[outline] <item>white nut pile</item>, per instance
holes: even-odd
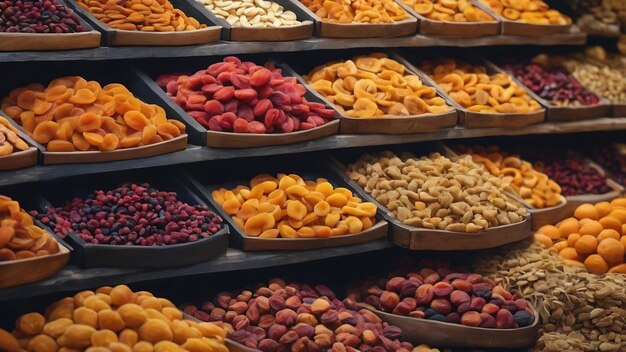
[[[588,88],[613,103],[626,103],[626,75],[623,70],[606,66],[601,67],[588,63],[576,60],[569,60],[564,63],[573,76]]]
[[[195,0],[202,4],[219,18],[225,19],[232,27],[264,28],[296,26],[303,23],[297,20],[296,14],[291,11],[285,11],[283,7],[276,2],[260,0]]]
[[[436,229],[472,233],[480,232],[495,226],[521,222],[527,213],[526,209],[517,202],[509,198],[504,192],[506,185],[501,179],[490,174],[481,166],[473,162],[470,156],[465,156],[457,161],[453,161],[437,153],[417,159],[413,154],[404,154],[399,157],[391,152],[384,152],[378,155],[365,155],[358,161],[348,167],[348,175],[377,200],[393,213],[398,219],[408,225],[430,229]]]

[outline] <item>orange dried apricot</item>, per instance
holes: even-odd
[[[54,138],[59,127],[58,123],[51,121],[47,121],[41,123],[36,126],[33,132],[33,139],[41,144],[46,144]]]
[[[585,268],[591,273],[596,274],[605,274],[608,270],[608,265],[604,259],[600,255],[596,254],[591,254],[593,255],[588,256],[584,261]]]
[[[51,152],[72,152],[76,151],[74,144],[68,141],[64,140],[53,140],[49,142],[47,146],[47,150]]]
[[[616,264],[620,264],[624,262],[624,246],[619,240],[612,238],[606,238],[600,242],[597,248],[597,252],[607,263]]]

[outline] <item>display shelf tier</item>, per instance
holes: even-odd
[[[162,166],[195,163],[195,162],[289,154],[367,146],[401,144],[440,140],[445,140],[494,136],[506,136],[548,134],[559,134],[589,132],[626,130],[626,118],[602,118],[598,119],[572,122],[545,123],[518,128],[487,128],[467,129],[458,127],[427,133],[399,135],[384,135],[380,134],[358,135],[335,135],[315,140],[294,144],[254,148],[238,149],[209,148],[190,145],[184,150],[163,155],[141,159],[110,162],[85,164],[36,166],[20,170],[0,172],[0,187],[25,183],[41,181],[77,175],[85,175]]]
[[[371,252],[393,247],[393,244],[386,239],[381,239],[375,241],[354,245],[304,251],[279,251],[247,252],[229,248],[225,255],[210,261],[182,267],[159,270],[125,269],[117,268],[102,268],[82,269],[73,265],[64,267],[56,276],[34,283],[0,290],[0,301],[5,301],[60,292],[73,291],[78,291],[106,285],[114,285],[133,282],[143,282],[152,280],[195,275],[239,271],[288,265],[342,256]]]
[[[281,42],[229,42],[223,41],[212,44],[176,47],[158,46],[118,47],[102,47],[91,49],[61,51],[39,52],[33,51],[11,52],[0,52],[0,62],[41,61],[105,60],[149,58],[158,58],[226,55],[260,53],[266,53],[270,47],[272,52],[293,52],[319,50],[377,47],[434,47],[438,46],[467,47],[506,45],[582,45],[586,43],[586,33],[575,32],[571,33],[539,37],[523,36],[497,36],[473,38],[445,37],[437,37],[419,35],[393,38],[342,39],[322,38],[313,38],[304,40]]]

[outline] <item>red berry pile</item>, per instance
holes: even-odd
[[[314,128],[325,124],[333,118],[334,110],[328,108],[323,104],[309,101],[305,98],[306,88],[297,82],[296,77],[285,77],[280,70],[269,64],[264,67],[251,62],[243,62],[235,57],[226,57],[223,61],[211,65],[205,70],[201,70],[192,75],[184,75],[174,74],[162,75],[157,78],[157,83],[175,102],[204,127],[213,131],[244,133],[286,133]]]
[[[557,106],[570,105],[591,105],[598,104],[600,100],[599,97],[587,89],[575,78],[561,69],[556,67],[548,68],[544,68],[535,64],[519,64],[505,66],[506,70],[511,73],[525,85],[542,98]]]
[[[71,9],[56,0],[0,0],[0,32],[42,33],[67,33],[82,32],[86,30],[80,23],[78,18]]]
[[[54,230],[56,234],[64,238],[72,231],[87,243],[114,245],[140,245],[144,246],[177,244],[196,241],[216,233],[223,228],[222,219],[204,206],[193,206],[178,200],[175,192],[160,191],[147,184],[122,186],[107,192],[98,189],[84,199],[76,198],[59,208],[50,207],[45,214],[31,212],[37,219]]]
[[[556,182],[558,183],[562,190],[563,196],[569,196],[585,194],[603,194],[611,191],[610,187],[606,185],[606,177],[602,175],[600,171],[574,156],[564,156],[562,155],[558,158],[554,157],[550,158],[546,157],[542,158],[537,164],[538,168]]]

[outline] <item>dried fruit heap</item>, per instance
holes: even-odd
[[[286,284],[282,279],[271,279],[268,286],[261,286],[254,291],[227,292],[219,293],[214,300],[205,302],[199,307],[189,305],[184,308],[185,312],[201,320],[215,322],[223,327],[228,333],[229,338],[250,348],[254,348],[264,352],[289,351],[369,352],[373,351],[396,352],[420,352],[433,351],[424,346],[413,347],[411,343],[403,342],[402,330],[383,321],[367,309],[358,311],[353,301],[344,303],[337,298],[333,291],[323,285],[312,286],[305,284],[294,283]]]
[[[422,228],[474,233],[496,226],[515,223],[523,221],[527,213],[526,209],[505,194],[505,184],[497,177],[490,174],[481,166],[472,162],[469,156],[453,161],[436,153],[418,159],[414,155],[407,153],[399,157],[390,151],[375,155],[365,155],[348,167],[347,174],[384,206],[392,212],[397,219],[408,225]]]
[[[0,116],[0,157],[3,156],[12,154],[12,153],[26,150],[30,147],[17,135],[17,130],[4,117]]]
[[[559,154],[545,155],[539,158],[534,164],[535,168],[543,172],[560,185],[562,190],[562,195],[569,196],[588,194],[604,194],[610,192],[611,188],[607,184],[607,178],[600,171],[578,156],[566,153],[566,154]]]
[[[448,22],[491,22],[496,20],[481,9],[475,6],[468,0],[401,0],[406,4],[410,6],[419,14],[433,20]]]
[[[98,150],[105,151],[142,146],[162,142],[179,136],[185,131],[185,127],[180,121],[168,120],[163,109],[157,105],[145,103],[135,97],[124,85],[113,83],[102,87],[97,81],[88,81],[79,76],[69,76],[55,79],[46,87],[40,84],[31,84],[26,87],[14,89],[2,102],[2,109],[6,114],[17,122],[39,143],[45,145],[48,152],[65,152]]]
[[[320,0],[301,0],[301,2],[318,16],[325,22],[345,24],[354,23],[391,23],[409,18],[408,13],[399,5],[391,0],[349,0],[345,1],[329,0],[324,1]]]
[[[352,234],[356,234],[368,229],[374,225],[377,208],[373,203],[365,202],[353,195],[351,191],[345,188],[335,187],[326,180],[320,178],[314,181],[307,181],[295,174],[278,174],[276,178],[265,173],[252,178],[249,186],[239,186],[232,190],[222,188],[212,192],[213,198],[248,236],[266,238],[322,238]]]
[[[463,107],[472,112],[495,113],[527,113],[539,111],[541,107],[538,102],[533,99],[520,87],[513,82],[510,77],[503,73],[488,74],[487,67],[475,65],[453,59],[445,59],[447,60],[427,61],[422,63],[419,68],[426,73],[453,99]]]
[[[492,174],[499,177],[509,184],[513,189],[523,200],[534,208],[539,209],[551,207],[558,205],[562,202],[561,197],[561,188],[555,181],[551,179],[545,174],[536,170],[530,162],[521,159],[515,156],[508,156],[496,147],[492,147],[484,148],[480,146],[474,146],[467,148],[460,145],[458,149],[461,153],[471,155],[473,161],[483,165]]]
[[[127,0],[123,1],[113,0],[77,0],[78,5],[91,13],[94,17],[108,26],[120,30],[129,30],[134,31],[157,32],[189,31],[207,27],[206,25],[198,22],[195,18],[187,16],[182,10],[174,8],[172,4],[169,0]]]
[[[103,287],[93,291],[82,291],[71,297],[64,298],[49,306],[43,315],[35,312],[22,315],[17,321],[12,335],[0,328],[0,350],[9,352],[72,351],[101,352],[111,351],[126,352],[139,352],[150,351],[159,352],[186,351],[229,352],[224,343],[226,335],[225,331],[216,325],[209,323],[198,323],[194,321],[183,319],[183,314],[167,299],[155,297],[148,291],[133,292],[125,284],[114,287]]]
[[[295,13],[289,10],[285,11],[284,7],[276,2],[261,0],[236,1],[210,0],[195,0],[203,5],[217,17],[226,20],[232,27],[255,28],[287,27],[300,25],[303,23],[298,21]]]
[[[72,33],[86,31],[73,11],[62,3],[57,0],[4,0],[0,2],[0,32],[27,33]]]
[[[576,209],[574,216],[564,220],[555,226],[547,225],[539,229],[535,235],[535,239],[551,250],[556,251],[569,265],[586,268],[590,273],[601,274],[608,272],[626,274],[625,254],[626,238],[626,198],[618,198],[610,202],[603,202],[595,204],[583,204]]]
[[[89,243],[115,245],[168,245],[180,243],[193,242],[216,233],[223,228],[222,219],[209,210],[206,206],[190,205],[178,200],[176,193],[156,190],[147,184],[124,185],[108,192],[98,190],[84,199],[76,198],[60,208],[48,207],[46,214],[35,214],[41,222],[53,228],[59,236],[64,237],[73,231],[82,239]]]
[[[306,88],[297,82],[296,78],[283,76],[280,69],[276,69],[273,65],[259,66],[252,62],[243,62],[235,57],[226,57],[223,61],[211,65],[205,70],[200,70],[192,75],[182,75],[172,74],[158,76],[157,83],[178,105],[203,126],[209,130],[240,133],[286,133],[318,127],[330,121],[334,116],[334,111],[319,103],[310,102],[305,98]]]
[[[570,25],[572,22],[571,18],[554,9],[550,9],[549,5],[540,0],[481,0],[481,2],[490,7],[496,13],[509,20],[518,22],[541,25]]]
[[[31,216],[27,213],[21,210],[19,203],[5,196],[0,195],[0,262],[19,259],[24,259],[58,253],[60,250],[58,242],[44,230],[34,224]]]
[[[369,282],[362,285],[360,292],[352,294],[347,298],[358,300],[370,305],[379,310],[399,315],[476,327],[504,329],[518,328],[531,325],[535,319],[535,313],[519,292],[511,292],[496,284],[490,279],[474,273],[456,273],[446,269],[433,270],[427,267],[417,272],[408,273],[405,277],[399,276],[390,278],[377,284]]]
[[[453,109],[445,103],[444,99],[438,96],[435,88],[423,85],[419,77],[407,71],[405,66],[381,53],[375,53],[365,56],[358,56],[350,60],[330,63],[313,69],[305,78],[315,89],[323,95],[347,116],[365,118],[388,116],[397,116],[418,115],[426,113],[443,113]]]

